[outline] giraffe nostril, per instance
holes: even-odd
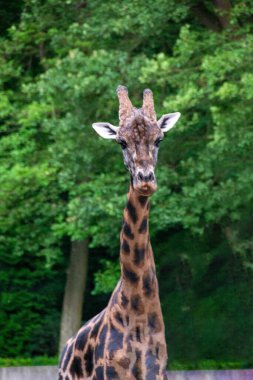
[[[145,179],[145,178],[141,172],[139,172],[137,176],[138,180],[140,181],[144,181]]]
[[[154,180],[154,176],[153,172],[150,172],[149,177],[148,175],[148,179],[149,181],[153,181]]]
[[[138,172],[137,179],[142,182],[149,182],[154,181],[154,174],[155,173],[151,172],[147,175],[144,175],[142,172]]]

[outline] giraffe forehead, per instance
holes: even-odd
[[[143,116],[139,114],[137,116],[129,120],[125,124],[120,127],[119,134],[119,138],[125,138],[129,143],[133,142],[134,143],[148,142],[153,140],[161,135],[161,130],[158,126],[157,122],[153,120],[150,120]]]

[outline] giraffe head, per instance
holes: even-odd
[[[164,115],[157,121],[154,105],[152,91],[148,89],[144,90],[143,97],[143,104],[141,109],[134,108],[128,96],[127,88],[123,86],[118,86],[117,91],[119,102],[119,127],[106,122],[99,122],[92,125],[98,134],[104,138],[109,139],[114,139],[122,148],[124,163],[130,172],[132,185],[135,190],[142,195],[146,196],[151,195],[156,191],[157,186],[154,172],[157,160],[159,145],[163,138],[165,132],[169,131],[176,123],[180,116],[179,112],[167,114]]]

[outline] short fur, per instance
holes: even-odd
[[[160,303],[157,277],[152,249],[149,237],[149,197],[156,189],[154,170],[157,159],[159,141],[163,138],[163,132],[157,121],[154,109],[152,92],[145,89],[143,107],[139,109],[134,108],[129,99],[126,87],[120,86],[117,91],[120,104],[120,128],[115,130],[117,142],[122,145],[124,162],[131,174],[131,181],[126,204],[120,238],[120,253],[121,277],[112,295],[108,305],[101,313],[90,320],[77,332],[76,336],[70,339],[62,353],[59,370],[59,380],[163,380],[167,378],[165,373],[167,358],[167,353],[163,318]]]

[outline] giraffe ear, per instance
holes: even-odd
[[[174,113],[166,114],[161,117],[158,121],[158,124],[160,128],[161,128],[163,132],[167,132],[169,130],[173,127],[180,117],[181,116],[180,112],[176,112]]]
[[[105,122],[100,122],[96,123],[93,123],[92,126],[98,134],[102,137],[106,139],[115,139],[117,134],[119,127],[114,126],[109,123]]]

